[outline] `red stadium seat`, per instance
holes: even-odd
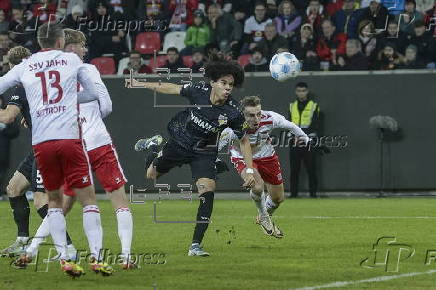
[[[155,72],[156,67],[157,68],[165,65],[167,58],[167,56],[165,55],[157,55],[156,60],[156,62],[153,56],[152,58],[151,58],[148,66]]]
[[[243,67],[250,63],[251,54],[243,54],[238,57],[238,63]]]
[[[155,50],[160,52],[161,44],[160,34],[157,32],[144,32],[137,35],[135,45],[135,50],[141,53],[142,54],[153,54]]]
[[[183,61],[184,65],[188,67],[192,67],[193,63],[192,56],[188,56],[190,55],[186,56],[183,56]]]
[[[98,70],[102,75],[106,75],[115,74],[116,70],[115,65],[113,58],[107,57],[100,57],[92,59],[90,63],[96,66]]]

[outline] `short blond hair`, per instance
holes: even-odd
[[[17,46],[10,49],[7,55],[9,63],[12,65],[18,65],[23,59],[27,58],[32,55],[31,54],[30,50],[22,46]]]
[[[83,32],[79,31],[80,30],[75,30],[67,28],[65,30],[64,28],[65,38],[65,46],[69,45],[70,44],[75,44],[86,43],[86,38]]]

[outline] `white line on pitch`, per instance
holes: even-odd
[[[307,219],[436,219],[436,216],[304,216],[300,218]]]
[[[315,286],[298,288],[292,288],[292,290],[312,290],[324,288],[339,287],[363,283],[380,282],[387,281],[395,279],[399,279],[399,278],[416,276],[436,273],[436,270],[428,270],[430,271],[422,272],[414,272],[396,275],[386,276],[381,276],[367,279],[350,281],[340,281],[334,282],[327,284]]]

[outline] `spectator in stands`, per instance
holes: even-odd
[[[397,21],[393,20],[392,20],[387,23],[389,24],[388,25],[387,30],[381,33],[377,36],[377,46],[376,50],[379,51],[389,42],[394,43],[398,51],[402,54],[404,53],[405,49],[408,40],[406,34],[398,29],[398,25]]]
[[[254,14],[245,21],[244,28],[244,44],[241,53],[244,54],[248,53],[253,50],[262,39],[264,35],[264,31],[267,24],[272,22],[272,20],[266,16],[266,5],[262,2],[257,2],[255,5]]]
[[[234,16],[235,20],[239,22],[243,25],[245,21],[251,13],[253,4],[253,0],[231,0],[231,12]]]
[[[29,20],[24,17],[24,12],[21,7],[17,6],[12,9],[12,16],[9,27],[9,32],[10,30],[9,36],[13,41],[19,45],[23,46],[30,49],[33,52],[37,51],[40,48],[36,42],[36,31],[35,27],[37,27],[37,19],[32,16]]]
[[[426,31],[426,27],[423,21],[416,21],[414,26],[414,33],[410,37],[408,44],[414,44],[418,49],[418,58],[419,58],[426,63],[428,63],[434,60],[436,53],[435,47],[435,43],[430,31]]]
[[[346,50],[346,42],[347,38],[346,34],[342,33],[335,33],[335,27],[331,21],[332,20],[324,19],[321,25],[322,30],[322,34],[319,38],[316,46],[316,50],[319,57],[321,61],[326,62],[331,62],[335,65],[336,60],[338,55],[345,54]]]
[[[10,0],[4,0],[0,1],[0,10],[3,10],[5,13],[11,9],[11,4]]]
[[[253,51],[252,55],[250,59],[250,63],[243,67],[246,72],[265,72],[269,70],[269,65],[268,60],[264,57],[264,52],[261,48],[257,47],[253,49]]]
[[[179,54],[179,53],[178,49],[174,47],[171,47],[167,49],[167,60],[165,64],[165,65],[162,66],[162,68],[169,68],[171,73],[177,73],[177,69],[180,68],[186,68],[186,67],[183,63],[183,61]]]
[[[361,15],[359,19],[359,23],[363,20],[368,20],[374,23],[375,29],[377,29],[384,30],[386,26],[386,20],[388,17],[388,11],[386,7],[385,7],[381,4],[381,0],[371,0],[370,3],[369,7],[365,8],[361,11]]]
[[[425,14],[425,12],[429,10],[436,4],[434,0],[421,0],[416,3],[416,10],[420,12]]]
[[[220,50],[226,52],[230,50],[234,50],[235,51],[239,50],[238,42],[241,41],[242,33],[242,28],[239,22],[237,22],[231,14],[223,12],[218,4],[211,4],[208,9],[208,17],[209,23],[211,30],[212,35],[212,39],[218,46]]]
[[[338,10],[332,17],[331,19],[335,27],[337,32],[342,32],[348,34],[348,32],[350,20],[352,16],[355,11],[355,0],[344,0],[343,4],[342,9]]]
[[[426,67],[425,63],[417,57],[417,53],[418,49],[415,45],[411,44],[406,48],[405,52],[405,56],[398,67],[398,68],[405,69],[422,69]]]
[[[12,42],[9,37],[9,34],[6,32],[2,32],[4,33],[0,33],[0,58],[7,54],[7,53],[12,46]]]
[[[367,57],[370,62],[374,61],[377,55],[378,50],[376,49],[377,47],[377,40],[374,25],[370,20],[363,20],[359,23],[359,27],[358,29],[359,33],[358,40],[360,41],[361,47],[363,54]]]
[[[193,63],[191,67],[193,73],[198,73],[202,72],[199,70],[204,67],[205,62],[204,61],[204,55],[202,50],[200,49],[195,49],[193,50],[192,59]]]
[[[80,18],[81,17],[83,16],[83,10],[82,6],[78,5],[75,5],[72,9],[71,14],[68,14],[64,22],[63,22],[66,28],[77,29],[79,28]],[[85,29],[83,28],[84,24],[80,26],[81,30]]]
[[[39,22],[44,23],[49,21],[54,21],[56,20],[56,16],[57,4],[53,3],[52,4],[50,0],[43,0],[42,3],[37,4],[33,5],[32,10],[33,15]]]
[[[395,45],[390,43],[389,43],[387,44],[386,44],[382,51],[379,52],[376,64],[375,65],[375,69],[382,70],[390,70],[397,69],[402,61],[402,57],[395,49]]]
[[[185,42],[186,47],[181,51],[181,55],[191,55],[194,48],[199,48],[203,49],[209,43],[211,38],[211,34],[209,26],[204,21],[204,13],[200,10],[196,10],[194,13],[194,21],[193,25],[189,27],[186,34],[184,44]]]
[[[204,60],[206,63],[209,59],[210,55],[214,55],[218,53],[219,52],[219,48],[217,44],[213,42],[206,45],[204,50],[205,54],[204,56]]]
[[[319,60],[318,56],[316,52],[316,43],[313,34],[313,27],[307,23],[302,25],[300,29],[300,33],[291,38],[290,48],[293,53],[303,64],[303,70],[311,71],[319,69]]]
[[[431,28],[431,32],[435,37],[436,33],[436,1],[434,1],[434,3],[433,8],[430,9],[425,12],[425,22],[429,28],[430,26]]]
[[[276,24],[276,28],[279,35],[286,38],[290,38],[294,35],[295,31],[298,31],[302,21],[301,16],[297,12],[292,2],[288,0],[283,0],[278,7],[278,16],[274,19]]]
[[[258,43],[257,47],[259,47],[264,53],[264,54],[269,61],[275,53],[279,47],[287,47],[288,45],[288,41],[283,37],[277,34],[276,27],[274,23],[268,23],[265,27],[264,36],[262,40]]]
[[[346,45],[346,54],[339,56],[337,60],[337,65],[333,68],[336,70],[353,71],[364,70],[368,70],[369,67],[368,62],[368,58],[362,53],[361,48],[361,43],[356,39],[348,39]]]
[[[188,26],[192,25],[194,16],[193,17],[193,13],[198,7],[198,0],[169,0],[168,10],[172,15],[169,24],[169,29],[172,31],[185,31]]]
[[[127,52],[127,49],[125,41],[125,33],[123,30],[103,29],[98,29],[96,30],[90,30],[90,46],[89,44],[90,52],[89,54],[91,59],[102,56],[104,54],[110,53],[115,55],[114,57],[116,61],[122,58],[122,52]],[[110,24],[111,21],[113,21],[111,8],[106,1],[98,1],[96,5],[92,11],[91,11],[93,15],[92,19],[94,23],[98,23],[99,27],[105,27]]]
[[[134,50],[133,49],[130,53],[129,58],[129,62],[127,68],[123,70],[123,74],[130,74],[130,70],[133,70],[134,75],[135,74],[141,74],[152,73],[152,71],[147,65],[143,64],[143,61],[140,53]]]
[[[416,10],[416,4],[415,0],[406,0],[405,5],[405,9],[400,14],[396,16],[395,23],[400,23],[400,31],[404,33],[411,34],[413,33],[414,26],[413,25],[414,22],[420,20],[424,20],[424,18],[423,14],[417,11]]]
[[[319,0],[310,0],[307,8],[304,22],[307,23],[311,24],[315,31],[315,32],[319,32],[318,31],[321,26],[322,21],[326,18],[326,14],[324,10],[324,6],[321,4]]]
[[[8,32],[9,28],[9,23],[6,18],[6,14],[5,10],[0,9],[0,33],[3,33]]]

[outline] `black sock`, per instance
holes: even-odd
[[[45,205],[38,209],[37,212],[42,219],[44,219],[46,217],[48,210],[48,204],[45,204]]]
[[[198,208],[197,215],[197,222],[195,227],[194,232],[192,243],[201,243],[205,233],[208,227],[213,208],[214,192],[210,191],[204,193],[200,195],[200,204]]]
[[[46,217],[48,210],[48,204],[45,204],[45,205],[38,209],[37,211],[40,217],[43,219]],[[72,241],[67,231],[66,233],[67,245],[71,245],[72,243]]]
[[[18,232],[17,236],[22,237],[28,237],[29,235],[29,221],[30,211],[29,204],[25,195],[21,195],[23,196],[14,197],[10,197],[9,199],[10,205],[12,209],[15,222],[17,226]]]
[[[159,149],[157,145],[151,145],[149,149],[146,154],[145,161],[145,170],[148,170],[149,167],[154,160],[157,156],[159,152]]]

